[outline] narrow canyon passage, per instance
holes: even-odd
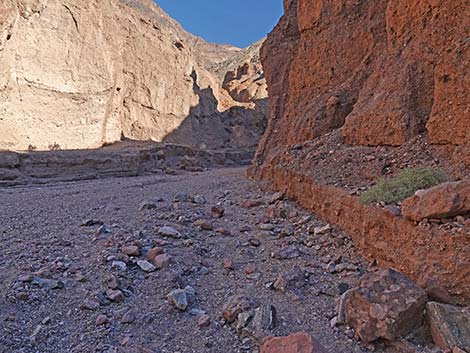
[[[254,352],[258,349],[250,334],[250,326],[238,332],[223,319],[223,311],[232,296],[244,296],[254,308],[274,306],[276,319],[270,334],[280,335],[298,331],[308,331],[333,353],[369,352],[363,345],[330,327],[330,321],[336,314],[336,302],[342,292],[354,285],[367,267],[347,235],[321,221],[278,195],[261,191],[259,185],[244,178],[245,169],[237,167],[173,176],[161,175],[48,184],[44,186],[19,187],[0,190],[2,222],[0,226],[1,246],[0,328],[2,352],[193,352]],[[188,286],[195,288],[195,298],[184,311],[176,309],[167,296],[170,292]],[[167,254],[171,262],[162,261],[162,269],[146,268],[142,262],[149,256],[150,249]],[[336,270],[327,267],[336,264]],[[211,320],[208,327],[204,320]]]

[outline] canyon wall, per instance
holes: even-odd
[[[461,145],[470,138],[470,58],[467,32],[470,25],[468,1],[462,0],[439,1],[425,0],[412,2],[395,0],[284,0],[285,13],[279,24],[269,36],[262,50],[262,60],[269,87],[271,114],[268,131],[258,152],[257,163],[261,164],[269,151],[274,153],[279,146],[305,142],[340,128],[347,144],[376,146],[381,145],[396,146],[404,144],[418,134],[427,133],[432,144]]]
[[[119,140],[123,137],[140,140],[167,141],[191,145],[253,147],[263,129],[267,109],[266,94],[246,95],[242,101],[237,101],[222,85],[226,72],[216,72],[215,67],[222,66],[225,61],[232,61],[232,67],[250,62],[251,55],[245,60],[244,54],[251,52],[230,46],[212,44],[188,33],[151,0],[3,0],[0,6],[0,149],[13,150],[83,149],[94,148]],[[204,132],[208,126],[214,127],[214,133],[205,141]]]

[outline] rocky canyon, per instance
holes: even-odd
[[[467,0],[283,0],[284,14],[267,37],[245,48],[209,42],[190,33],[152,0],[0,0],[0,352],[252,353],[470,353],[470,5]]]
[[[0,8],[0,149],[15,150],[84,149],[97,148],[124,138],[136,140],[168,141],[192,146],[203,145],[214,147],[229,146],[252,148],[264,128],[267,109],[267,95],[257,51],[259,45],[243,50],[232,46],[212,44],[188,33],[151,0],[60,1],[50,0],[2,0]]]

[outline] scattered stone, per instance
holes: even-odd
[[[345,304],[345,311],[346,323],[353,328],[359,337],[366,342],[371,342],[379,338],[393,340],[407,334],[422,324],[427,297],[426,293],[411,280],[403,274],[391,269],[387,269],[367,274],[361,278],[359,285],[352,290]]]
[[[253,310],[247,311],[242,313],[238,315],[237,322],[237,332],[243,337],[248,336],[260,341],[269,335],[269,331],[275,328],[276,322],[276,310],[274,306],[270,305],[264,305]]]
[[[284,274],[280,274],[273,283],[273,288],[278,291],[282,292],[286,292],[288,288],[292,287],[293,288],[300,288],[305,285],[305,276],[302,270],[296,265],[292,270]]]
[[[83,221],[81,224],[82,227],[89,227],[97,225],[101,225],[100,226],[104,224],[104,222],[99,220],[88,219],[88,220]]]
[[[106,279],[105,283],[108,288],[113,289],[117,289],[119,285],[118,279],[113,275],[111,275]]]
[[[276,251],[271,254],[271,258],[272,257],[279,260],[284,260],[297,258],[301,255],[299,250],[294,246],[288,246]]]
[[[233,270],[234,268],[234,264],[232,260],[227,258],[225,260],[224,258],[223,265],[224,269]]]
[[[277,201],[281,201],[284,197],[284,193],[282,192],[276,192],[271,196],[269,200],[269,204],[273,204],[277,202]]]
[[[261,244],[260,240],[255,238],[251,238],[249,241],[250,245],[254,247],[259,247]]]
[[[156,270],[158,268],[146,260],[140,260],[138,261],[137,262],[137,266],[139,266],[142,271],[147,272],[152,272]],[[161,256],[160,254],[159,256]]]
[[[220,227],[215,229],[215,232],[222,235],[230,236],[233,234],[230,231],[224,228],[223,228]]]
[[[158,208],[157,204],[153,202],[149,201],[145,201],[140,204],[139,209],[140,211],[147,210],[153,210]]]
[[[213,206],[211,209],[211,217],[214,218],[221,218],[223,217],[225,213],[225,209],[223,207],[217,206]]]
[[[198,219],[200,220],[196,220],[193,224],[193,226],[200,228],[200,229],[209,231],[213,229],[212,227],[212,223],[210,221],[203,219]]]
[[[327,350],[319,343],[312,338],[308,333],[304,332],[298,332],[285,337],[271,337],[264,340],[260,348],[260,353],[327,353]]]
[[[125,263],[121,261],[113,261],[112,264],[112,268],[116,268],[122,271],[126,271],[127,270],[127,266],[126,263]]]
[[[32,279],[31,283],[38,286],[43,289],[48,290],[59,289],[63,289],[65,284],[61,281],[52,279],[43,278],[35,276]]]
[[[259,206],[263,205],[263,202],[259,200],[247,200],[243,202],[242,202],[240,206],[247,209],[259,207]]]
[[[21,275],[16,279],[20,282],[27,283],[32,282],[33,278],[33,275],[29,274],[24,274],[22,275]]]
[[[385,207],[384,205],[384,210],[391,214],[392,215],[397,217],[401,215],[402,211],[401,210],[398,206],[392,205],[386,205]]]
[[[205,197],[202,195],[198,195],[194,197],[194,203],[201,205],[205,204],[207,202]]]
[[[194,304],[196,301],[196,291],[193,287],[189,286],[186,286],[184,289],[184,290],[186,293],[186,294],[189,304]]]
[[[230,297],[226,303],[223,308],[223,317],[227,323],[232,323],[236,321],[240,313],[247,311],[252,308],[252,304],[246,296],[240,295]]]
[[[258,228],[261,230],[267,231],[271,231],[275,229],[275,226],[272,224],[266,223],[263,223],[259,224]]]
[[[127,324],[133,323],[136,319],[136,315],[133,310],[128,310],[123,316],[121,320],[122,323]]]
[[[81,309],[94,311],[99,309],[98,308],[100,307],[100,303],[97,300],[89,298],[85,300],[80,306]]]
[[[470,308],[465,308],[434,302],[429,302],[426,307],[427,317],[427,321],[429,325],[434,342],[438,346],[444,350],[451,350],[458,348],[464,351],[470,352]]]
[[[136,257],[140,256],[140,250],[138,246],[134,245],[130,245],[122,247],[121,252],[129,256],[132,256]]]
[[[313,229],[313,233],[315,236],[322,235],[327,233],[332,229],[331,225],[328,224],[328,225],[321,227],[314,227]]]
[[[164,254],[157,255],[153,260],[153,263],[157,269],[162,269],[167,268],[170,264],[172,260],[172,257],[168,254],[164,253]]]
[[[182,237],[180,233],[175,229],[172,227],[167,226],[163,226],[158,229],[158,233],[163,236],[172,238],[179,239]]]
[[[183,192],[179,192],[175,194],[174,201],[177,202],[185,202],[192,203],[194,202],[194,198],[187,194]]]
[[[116,302],[121,302],[125,300],[124,295],[122,291],[118,289],[112,290],[114,289],[109,289],[106,291],[106,295],[111,301]]]
[[[257,267],[255,265],[251,264],[250,264],[245,267],[244,272],[247,276],[248,275],[255,273],[257,271]]]
[[[402,213],[404,217],[414,221],[421,221],[424,219],[442,219],[470,213],[470,198],[467,196],[470,195],[470,180],[462,180],[464,181],[445,183],[426,190],[420,190],[413,196],[405,200],[402,205]]]
[[[186,291],[181,289],[177,289],[170,292],[167,297],[171,304],[172,304],[179,310],[184,311],[188,308],[189,302],[188,304],[188,299]]]
[[[101,314],[97,316],[96,321],[96,325],[99,326],[106,324],[108,321],[108,319],[106,315]]]
[[[206,315],[202,315],[198,320],[198,326],[201,327],[208,327],[210,324],[211,323],[210,316]]]
[[[346,271],[350,271],[352,272],[357,271],[359,270],[358,266],[355,265],[350,263],[340,263],[335,266],[336,272],[340,273]]]
[[[101,225],[98,229],[96,233],[98,235],[108,234],[111,233],[111,230],[104,225]]]
[[[330,261],[325,267],[325,272],[329,273],[333,273],[337,272],[336,264],[332,261]]]
[[[146,257],[148,261],[152,261],[156,258],[155,257],[164,253],[164,249],[161,247],[154,247],[147,252]]]
[[[346,303],[349,299],[351,294],[351,290],[348,290],[342,294],[338,302],[337,307],[337,314],[338,312],[337,319],[337,325],[341,325],[346,323],[346,316],[345,311]]]

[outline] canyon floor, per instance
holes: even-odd
[[[354,285],[369,266],[359,254],[346,234],[326,224],[289,201],[262,190],[262,185],[245,179],[245,168],[235,167],[175,175],[158,174],[147,176],[103,179],[0,189],[1,238],[0,267],[0,342],[1,352],[130,352],[183,353],[258,352],[257,344],[249,334],[242,337],[223,318],[222,313],[231,296],[245,295],[254,307],[267,304],[275,306],[276,315],[275,327],[265,334],[284,335],[299,331],[308,331],[332,352],[341,353],[390,351],[380,346],[366,347],[353,338],[353,332],[342,326],[335,327],[329,323],[336,314],[337,301],[343,291]],[[146,258],[145,253],[156,247],[171,256],[171,262],[160,270],[145,273],[136,262]],[[170,292],[189,286],[195,289],[196,298],[185,311],[177,310],[167,297]],[[325,265],[332,262],[342,265],[342,272],[329,273]],[[161,227],[169,227],[179,233],[173,237],[162,237]],[[221,207],[225,212],[221,218],[210,217],[214,206],[220,211],[212,216],[220,217]],[[132,254],[137,247],[139,256],[126,256],[123,252]]]

